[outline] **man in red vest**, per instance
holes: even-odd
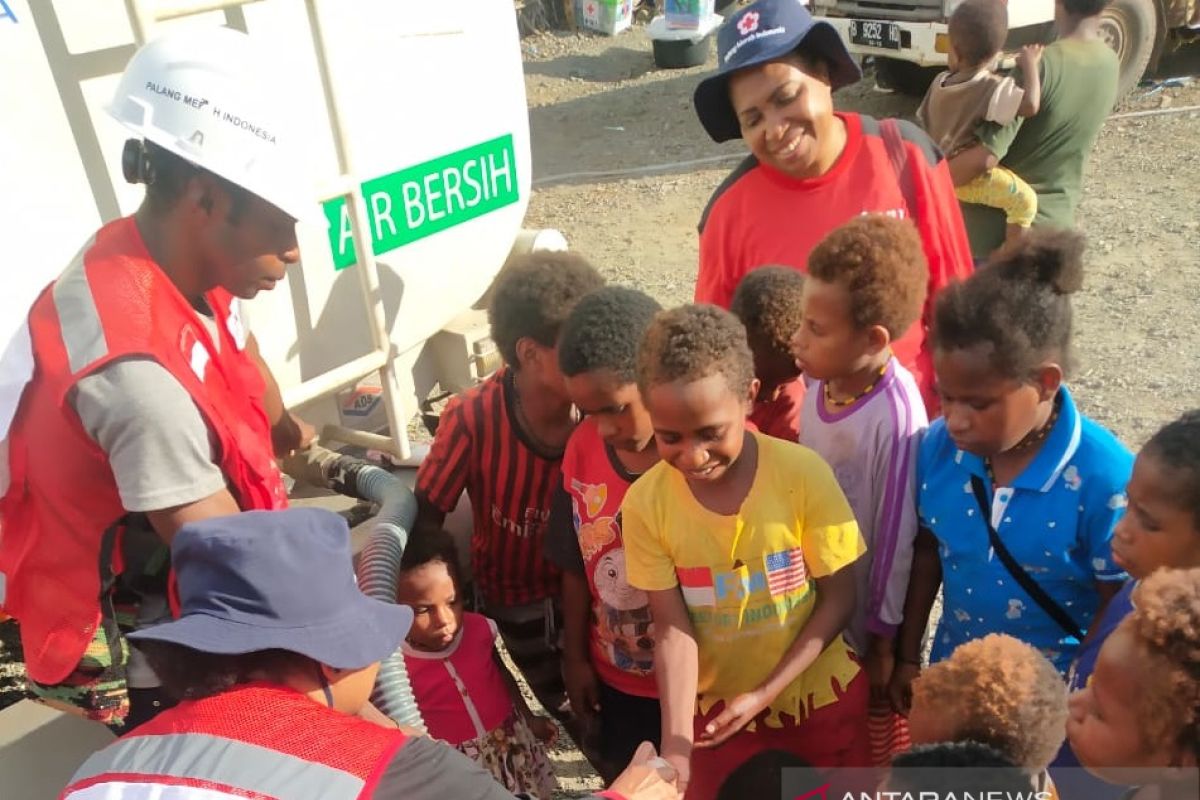
[[[295,224],[301,216],[322,219],[310,192],[297,180],[297,163],[274,103],[267,65],[244,33],[216,27],[163,37],[140,48],[127,67],[108,112],[137,136],[126,143],[123,164],[126,180],[146,185],[145,201],[134,215],[106,224],[36,301],[27,319],[35,364],[8,436],[8,486],[0,502],[0,607],[19,620],[30,688],[45,701],[125,730],[155,714],[166,704],[154,673],[127,647],[124,631],[168,617],[169,541],[185,523],[247,510],[284,508],[288,498],[274,457],[301,446],[312,435],[286,409],[242,317],[240,302],[274,286],[298,258]]]
[[[92,756],[75,773],[61,800],[235,800],[241,797],[274,800],[514,800],[481,766],[446,744],[423,736],[409,736],[385,716],[378,723],[362,718],[382,659],[395,652],[412,624],[411,608],[368,598],[357,588],[352,570],[347,522],[332,512],[310,507],[282,511],[239,514],[186,525],[172,544],[182,608],[181,618],[130,634],[161,674],[172,695],[187,699]],[[646,742],[607,792],[589,796],[593,800],[677,800],[679,795],[654,761],[654,747]]]

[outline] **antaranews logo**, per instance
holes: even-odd
[[[894,769],[890,770],[850,769],[814,770],[810,768],[800,767],[782,769],[781,800],[1056,800],[1051,786],[1040,786],[1025,773],[1016,769],[942,767]]]

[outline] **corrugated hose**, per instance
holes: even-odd
[[[417,512],[417,503],[414,495],[401,480],[389,472],[360,459],[343,455],[313,444],[300,459],[293,459],[288,466],[294,477],[348,496],[376,503],[380,509],[371,522],[372,529],[367,543],[360,556],[357,572],[359,588],[369,597],[391,603],[396,602],[400,560]],[[425,726],[412,693],[402,652],[399,648],[381,662],[371,700],[378,709],[399,724],[425,732]]]

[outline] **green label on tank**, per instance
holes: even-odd
[[[361,188],[367,205],[366,214],[371,231],[373,252],[379,255],[517,202],[519,198],[513,137],[506,135],[364,182]],[[336,271],[356,263],[347,198],[337,198],[324,203],[324,212],[329,222],[329,238]]]

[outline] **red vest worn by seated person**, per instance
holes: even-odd
[[[68,398],[80,379],[121,357],[138,356],[155,359],[185,387],[204,417],[215,445],[214,457],[242,510],[286,508],[286,492],[272,452],[269,423],[262,401],[266,385],[252,358],[244,351],[245,331],[230,294],[218,288],[204,295],[217,320],[219,347],[187,301],[151,258],[131,217],[104,226],[69,267],[37,299],[28,317],[36,368],[31,382],[26,386],[9,436],[11,485],[0,503],[0,569],[7,581],[4,610],[19,620],[28,674],[35,681],[52,685],[65,679],[79,662],[101,619],[102,571],[121,572],[120,558],[101,558],[103,552],[120,553],[117,538],[125,514],[108,457],[86,433]]]
[[[86,800],[113,796],[148,800],[166,795],[180,799],[257,798],[264,800],[351,800],[371,797],[388,764],[407,741],[404,734],[328,708],[295,691],[270,684],[248,684],[211,697],[181,703],[91,756],[77,772],[59,800]]]

